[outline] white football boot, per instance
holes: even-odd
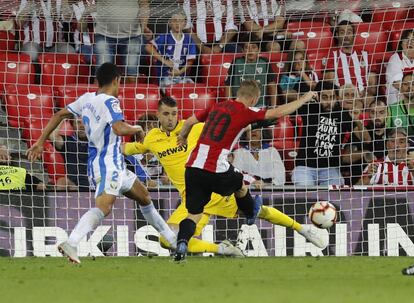
[[[240,257],[244,257],[244,255],[241,249],[233,245],[230,241],[226,240],[225,240],[218,244],[219,248],[218,249],[218,254],[222,255]]]
[[[318,231],[317,228],[311,225],[303,225],[302,230],[298,232],[310,242],[319,248],[324,249],[327,247],[328,243],[318,235]]]
[[[64,256],[68,258],[69,261],[76,264],[80,264],[81,262],[77,254],[77,248],[71,246],[66,242],[64,242],[60,244],[59,243],[58,248],[59,252]]]

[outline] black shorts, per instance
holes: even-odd
[[[242,188],[243,184],[243,174],[235,170],[231,164],[228,171],[224,173],[214,173],[204,170],[196,168],[186,168],[185,174],[186,190],[186,207],[191,214],[198,214],[202,213],[205,205],[210,201],[212,192],[225,196],[229,196]]]

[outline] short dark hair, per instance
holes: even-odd
[[[243,47],[247,44],[255,44],[257,45],[259,49],[261,49],[262,41],[255,33],[251,32],[249,33],[245,33],[242,37],[241,42],[243,46]]]
[[[378,107],[384,105],[385,105],[386,108],[387,106],[387,101],[385,97],[379,97],[375,98],[370,104],[369,102],[368,108],[371,108],[373,106]]]
[[[334,91],[336,96],[339,96],[339,87],[332,82],[333,81],[328,81],[324,80],[323,81],[319,81],[316,86],[314,90],[320,93],[321,91],[332,90]]]
[[[107,63],[104,63],[100,66],[99,67],[96,72],[96,78],[98,82],[98,86],[101,87],[111,84],[113,80],[120,77],[120,74],[115,64],[109,62],[105,62]]]
[[[163,105],[165,105],[169,107],[177,107],[177,101],[173,98],[169,96],[165,96],[160,99],[158,103],[158,109]]]
[[[414,35],[414,29],[407,29],[403,31],[400,37],[400,40],[398,44],[397,51],[397,52],[401,52],[402,50],[402,44],[403,40],[407,39],[408,38],[410,34]]]

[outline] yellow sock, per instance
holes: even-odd
[[[285,214],[276,209],[272,207],[264,206],[262,206],[260,211],[258,215],[259,218],[264,219],[270,223],[279,225],[294,229],[295,230],[299,232],[302,228],[301,224],[297,222],[296,221]]]
[[[198,239],[193,237],[194,238],[191,238],[188,244],[188,252],[193,253],[202,253],[206,252],[211,253],[218,253],[218,245],[213,243]],[[169,248],[170,246],[168,242],[162,237],[160,237],[160,242],[162,247],[165,248]]]
[[[202,253],[206,252],[211,253],[218,253],[218,245],[213,243],[198,239],[199,238],[191,238],[188,244],[188,252],[193,253]]]

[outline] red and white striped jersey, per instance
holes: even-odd
[[[413,178],[411,173],[408,167],[404,161],[398,164],[394,164],[390,160],[388,156],[382,162],[378,162],[377,172],[371,177],[370,182],[371,185],[414,185]],[[366,173],[367,168],[364,172]]]
[[[17,15],[23,14],[28,16],[28,19],[20,31],[19,35],[23,40],[23,44],[30,42],[36,43],[46,47],[51,47],[58,39],[60,23],[55,20],[56,16],[60,17],[61,13],[61,0],[57,0],[52,4],[51,0],[44,1],[42,0],[37,3],[28,2],[27,0],[22,0],[18,11]]]
[[[183,9],[186,13],[187,21],[186,28],[193,28],[193,18],[195,23],[197,35],[198,37],[203,43],[219,41],[222,37],[224,32],[231,30],[239,30],[236,21],[238,14],[237,0],[197,0],[193,1],[189,0],[184,0],[183,5]]]
[[[252,20],[257,24],[262,26],[266,26],[275,21],[276,17],[284,15],[284,7],[276,0],[238,0],[238,3],[240,15],[240,19],[242,24],[248,20]]]
[[[187,162],[186,167],[191,167],[203,169],[210,172],[221,173],[228,171],[230,165],[228,161],[228,155],[243,132],[245,127],[254,122],[264,120],[266,109],[253,108],[247,107],[241,102],[231,100],[216,104],[214,107],[194,113],[199,122],[205,122],[202,133],[195,148],[192,152]]]
[[[356,86],[359,91],[365,90],[367,83],[367,77],[370,71],[375,72],[372,68],[372,57],[365,51],[360,51],[354,50],[352,54],[348,54],[344,53],[341,49],[335,49],[330,52],[326,65],[326,70],[333,70],[335,73],[335,84],[339,86],[347,84],[352,84]]]

